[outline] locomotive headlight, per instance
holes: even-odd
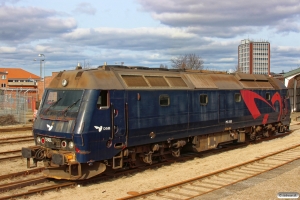
[[[38,144],[41,142],[41,138],[39,137],[38,138],[37,136],[36,141]]]
[[[63,79],[62,81],[62,85],[63,87],[67,86],[68,82],[66,79]]]
[[[73,149],[74,145],[74,143],[73,142],[69,142],[69,145],[68,145],[70,149]]]

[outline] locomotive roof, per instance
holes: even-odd
[[[108,89],[106,90],[115,89],[143,89],[147,90],[160,89],[224,89],[230,90],[251,89],[281,89],[285,88],[284,84],[277,79],[264,75],[240,73],[230,74],[225,72],[201,70],[184,70],[153,68],[125,66],[112,66],[104,65],[94,69],[82,69],[78,66],[76,70],[60,71],[52,81],[49,86],[49,88],[89,89]],[[61,84],[63,80],[67,80],[68,83],[65,87]]]

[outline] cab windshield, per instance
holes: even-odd
[[[52,116],[59,117],[67,117],[76,118],[80,105],[83,93],[83,90],[48,90],[44,101],[40,112],[41,117],[48,117]]]

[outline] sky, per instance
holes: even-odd
[[[105,0],[98,1],[94,0],[81,1],[77,0],[60,1],[56,0],[47,1],[27,0],[0,0],[0,68],[21,68],[40,76],[40,63],[46,76],[50,76],[52,72],[74,69],[79,62],[83,68],[95,68],[104,64],[122,64],[132,66],[158,67],[162,64],[171,68],[171,59],[186,54],[196,54],[204,60],[204,69],[226,71],[235,70],[238,62],[238,46],[244,38],[256,41],[269,41],[271,46],[271,72],[277,73],[290,71],[300,67],[300,0],[274,0],[270,1],[252,0],[232,0],[228,1],[210,0]],[[38,57],[39,53],[45,56]]]

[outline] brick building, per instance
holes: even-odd
[[[38,86],[38,82],[41,81],[39,76],[36,75],[26,71],[20,68],[0,68],[1,78],[1,90],[6,90],[10,89],[11,90],[15,89],[24,90],[29,92],[30,91],[36,90]]]
[[[28,102],[28,108],[34,109],[36,101],[38,101],[39,97],[38,90],[38,84],[40,81],[40,77],[27,71],[20,68],[0,68],[0,74],[1,78],[0,81],[1,109],[19,109],[16,104],[20,103],[18,100],[22,98],[24,101]]]

